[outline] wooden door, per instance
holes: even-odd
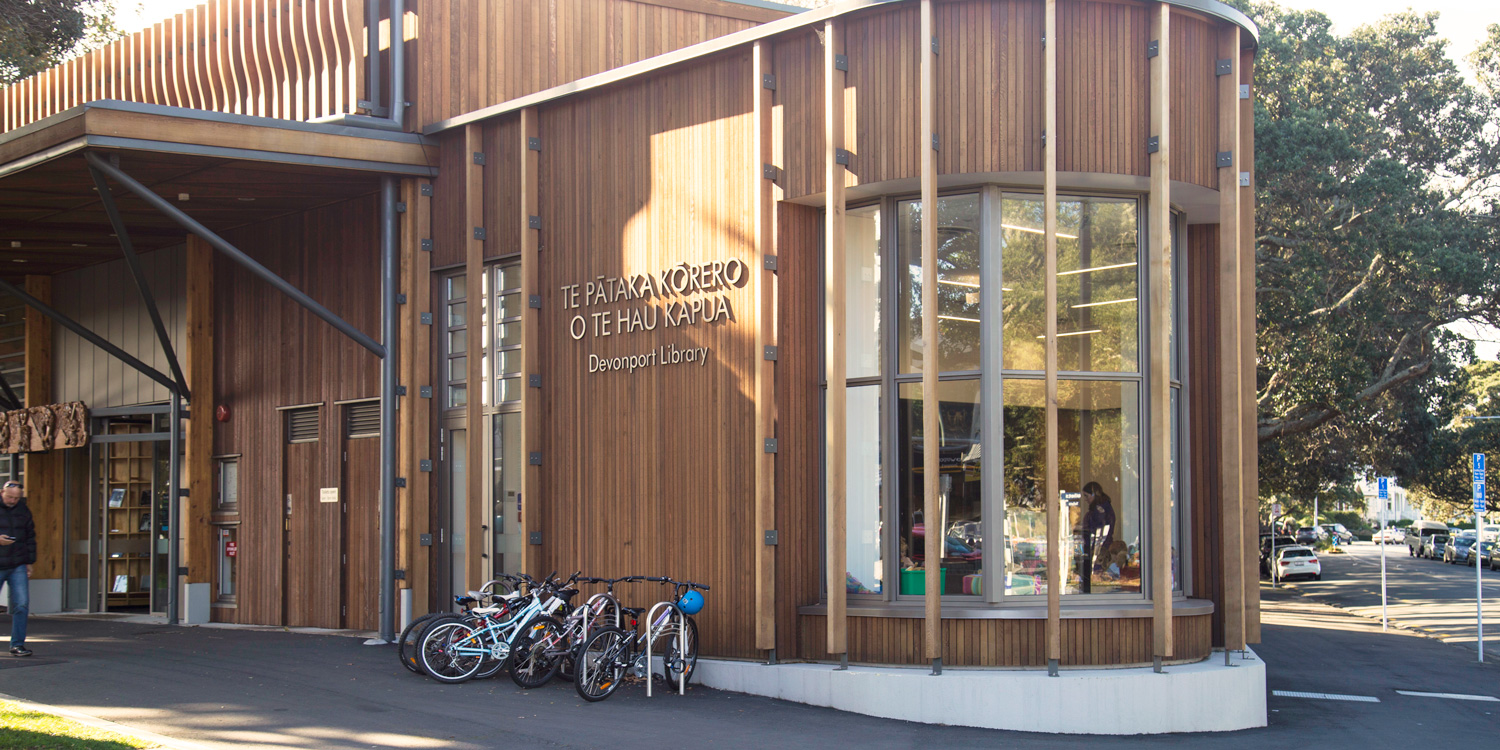
[[[328,503],[322,495],[321,407],[306,407],[286,411],[286,438],[284,446],[285,562],[283,569],[284,626],[336,628],[341,626],[342,592],[341,537],[342,533],[341,504],[336,496]]]
[[[379,540],[379,446],[379,401],[369,401],[343,405],[341,486],[342,490],[344,561],[344,628],[376,631],[379,627],[379,593],[380,571]]]

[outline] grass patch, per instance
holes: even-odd
[[[124,750],[128,748],[156,748],[161,746],[151,742],[92,727],[58,716],[29,710],[14,702],[0,701],[0,750]]]

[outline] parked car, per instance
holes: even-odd
[[[1449,543],[1443,548],[1442,561],[1452,564],[1466,563],[1471,547],[1477,540],[1477,533],[1471,530],[1461,532],[1450,537]]]
[[[1405,534],[1402,530],[1394,527],[1388,527],[1377,532],[1373,540],[1376,544],[1398,544],[1404,542]]]
[[[1311,548],[1301,545],[1297,545],[1283,549],[1277,548],[1277,578],[1283,580],[1300,576],[1307,577],[1313,580],[1321,580],[1321,564],[1315,553]]]
[[[1337,523],[1324,524],[1321,529],[1327,537],[1333,540],[1338,544],[1352,544],[1355,539],[1354,534],[1347,529],[1343,524]]]
[[[1482,527],[1481,532],[1481,539],[1492,542],[1500,541],[1500,525],[1492,524],[1487,524]]]
[[[1431,521],[1416,521],[1405,531],[1405,541],[1408,547],[1410,556],[1417,557],[1427,557],[1431,555],[1427,549],[1429,539],[1435,535],[1447,535],[1449,530],[1445,523]]]
[[[1488,541],[1481,541],[1476,546],[1470,547],[1471,551],[1464,562],[1470,566],[1481,565],[1479,566],[1489,565],[1493,568],[1494,551],[1498,542]],[[1473,550],[1478,549],[1477,555]]]
[[[1424,552],[1418,556],[1433,560],[1443,560],[1445,551],[1450,539],[1447,534],[1436,534],[1426,538],[1422,548]]]
[[[1489,554],[1488,563],[1490,571],[1500,571],[1500,542],[1494,542]]]
[[[1300,527],[1295,534],[1295,539],[1299,544],[1310,545],[1315,544],[1324,534],[1318,527]]]

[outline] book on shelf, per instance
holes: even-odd
[[[110,491],[108,502],[108,508],[119,508],[123,507],[123,502],[125,495],[125,489],[121,488],[117,488]]]
[[[111,593],[128,593],[130,582],[130,576],[126,574],[119,574],[115,576],[112,588]]]

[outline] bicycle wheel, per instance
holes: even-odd
[[[609,697],[619,686],[627,669],[629,656],[627,638],[623,631],[613,628],[607,628],[594,632],[577,652],[574,686],[580,697],[589,702],[601,701]]]
[[[484,646],[469,625],[459,621],[447,621],[431,626],[422,638],[420,652],[422,664],[427,674],[440,682],[451,683],[460,683],[472,678],[484,660],[483,655],[476,652]]]
[[[514,684],[527,689],[539,687],[550,681],[557,671],[560,658],[567,648],[561,623],[549,616],[538,616],[529,621],[513,647],[510,660],[510,674]]]
[[[461,616],[451,612],[429,613],[418,618],[408,625],[403,631],[398,641],[398,655],[403,665],[413,672],[420,674],[424,673],[419,656],[419,647],[422,637],[430,626],[443,619],[460,620]]]
[[[690,617],[685,617],[685,626],[682,632],[675,631],[667,636],[667,645],[663,652],[663,661],[666,682],[675,689],[679,674],[684,674],[684,685],[690,684],[698,655],[698,635],[695,621]]]

